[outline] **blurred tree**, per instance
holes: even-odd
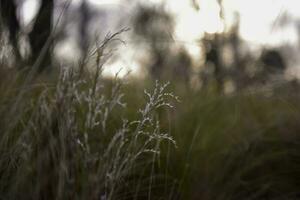
[[[133,19],[134,37],[138,36],[142,43],[146,45],[149,49],[150,61],[148,64],[149,71],[153,78],[160,79],[163,73],[165,64],[170,53],[172,41],[172,35],[174,31],[174,22],[172,17],[164,10],[163,6],[151,6],[139,5],[136,13]]]
[[[207,74],[201,76],[205,76],[202,81],[205,81],[202,86],[206,87],[208,84],[206,81],[209,81],[208,80],[207,76],[211,76],[206,72],[209,71],[213,71],[213,76],[216,81],[216,85],[218,93],[219,92],[223,92],[224,76],[224,67],[221,55],[223,44],[223,39],[224,39],[222,35],[215,33],[217,34],[205,34],[205,35],[202,39],[202,43],[204,47],[205,55],[204,53],[205,64],[205,68],[210,67],[214,68],[211,70],[207,70],[203,71]]]
[[[260,59],[264,65],[264,71],[266,71],[266,73],[275,74],[281,73],[286,69],[286,65],[284,59],[279,51],[275,49],[268,49],[263,52]]]
[[[92,17],[92,16],[89,5],[90,4],[86,1],[88,0],[82,0],[80,7],[80,16],[81,14],[79,25],[79,37],[80,35],[79,42],[80,47],[83,57],[85,57],[89,47],[89,37],[88,33],[89,23]]]
[[[35,63],[37,59],[40,59],[39,70],[40,71],[44,70],[44,69],[49,67],[51,64],[51,46],[52,41],[51,37],[52,31],[52,23],[54,4],[54,0],[42,0],[40,8],[35,20],[35,22],[32,30],[29,35],[29,40],[31,48],[31,61]]]
[[[20,30],[20,26],[19,22],[17,18],[17,14],[16,13],[17,7],[14,1],[12,0],[1,0],[0,2],[0,6],[1,26],[1,31],[2,33],[3,29],[7,29],[8,31],[9,36],[9,40],[13,48],[17,61],[20,61],[21,59],[21,55],[19,51],[18,44],[18,34]]]
[[[134,15],[132,23],[134,28],[133,35],[137,45],[144,45],[148,51],[146,52],[147,62],[143,63],[147,68],[153,79],[160,79],[164,78],[171,79],[175,79],[180,82],[189,83],[191,72],[192,61],[189,54],[181,44],[176,44],[173,38],[173,35],[175,27],[175,22],[173,16],[164,9],[164,4],[150,6],[142,4],[138,6],[136,14]]]
[[[236,18],[236,22],[226,31],[220,33],[206,34],[204,36],[201,40],[204,53],[204,57],[205,63],[204,70],[201,77],[204,87],[208,86],[209,77],[211,77],[216,81],[217,87],[218,92],[222,93],[224,89],[224,84],[228,81],[232,82],[235,91],[239,91],[250,85],[253,81],[251,76],[253,76],[252,71],[248,69],[253,66],[252,64],[255,60],[249,51],[248,52],[243,42],[240,38],[239,33],[239,17],[237,13]],[[211,68],[213,69],[206,69]]]
[[[173,78],[174,76],[177,80],[181,80],[185,83],[189,83],[191,74],[192,59],[191,58],[187,51],[182,47],[181,47],[170,60],[174,61],[173,65],[171,62],[171,66],[173,69]]]
[[[51,39],[50,37],[52,33],[52,23],[54,4],[54,0],[41,0],[41,4],[32,29],[28,36],[29,36],[29,42],[31,50],[31,54],[30,63],[34,63],[39,58],[39,71],[49,67],[51,62]],[[17,6],[13,0],[0,0],[1,21],[3,26],[7,31],[9,35],[9,40],[15,52],[17,61],[23,60],[18,46],[18,35],[20,31],[20,25],[17,16]]]
[[[203,72],[202,75],[202,80],[204,88],[208,85],[207,80],[208,82],[208,76],[211,76],[206,72],[213,71],[213,78],[215,79],[216,83],[217,92],[222,93],[224,89],[224,75],[225,77],[224,68],[224,63],[222,59],[222,56],[224,45],[226,41],[226,37],[225,33],[221,33],[207,34],[207,32],[201,40],[204,48],[205,55],[204,53],[204,56],[206,68],[208,67],[212,67],[214,69],[210,70],[205,70],[203,75]],[[220,9],[219,12],[219,16],[220,20],[222,20],[224,24],[224,26],[226,25],[224,17],[224,12],[223,1],[221,0],[215,0],[218,4]]]
[[[236,91],[239,91],[246,87],[250,82],[250,76],[251,75],[246,72],[247,65],[254,61],[252,59],[251,61],[251,56],[247,54],[245,55],[241,55],[242,47],[242,42],[240,38],[239,32],[240,24],[240,17],[238,13],[235,13],[235,22],[228,32],[227,35],[227,42],[230,47],[232,54],[232,71],[230,74],[231,78],[234,82]]]
[[[239,32],[240,18],[238,13],[234,13],[235,22],[231,25],[226,22],[224,6],[223,5],[224,0],[215,0],[218,4],[220,9],[219,12],[219,17],[225,27],[223,32],[207,34],[207,33],[201,38],[202,50],[203,50],[204,66],[200,77],[203,87],[207,87],[212,79],[215,84],[218,92],[222,93],[226,88],[226,82],[229,81],[233,83],[234,91],[240,91],[249,87],[256,87],[264,82],[273,80],[274,74],[278,79],[287,67],[287,65],[280,51],[276,49],[267,49],[263,50],[261,56],[257,58],[251,52],[247,50],[247,45],[240,39]],[[289,23],[290,20],[286,16],[282,24]],[[262,69],[258,68],[262,64]]]

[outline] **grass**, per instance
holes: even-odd
[[[162,129],[169,132],[175,140],[178,148],[170,148],[167,144],[163,145],[158,168],[158,172],[167,177],[166,184],[170,188],[175,188],[171,194],[160,193],[161,199],[230,199],[299,199],[300,173],[300,139],[299,130],[300,108],[298,90],[290,87],[289,83],[272,88],[268,91],[256,89],[255,93],[243,92],[230,95],[220,95],[213,92],[185,90],[176,84],[172,85],[174,91],[180,98],[180,103],[176,103],[176,109],[160,113],[160,118]],[[133,82],[127,86],[128,112],[130,116],[134,107],[141,101],[140,93],[145,85]]]
[[[56,80],[45,81],[44,77],[23,86],[23,77],[12,71],[5,71],[1,84],[0,112],[1,116],[0,125],[1,138],[0,153],[0,199],[205,199],[299,199],[300,180],[300,144],[299,129],[300,109],[299,96],[295,93],[286,92],[286,87],[270,95],[260,92],[250,94],[245,93],[221,96],[211,92],[199,92],[177,89],[176,85],[171,85],[173,91],[180,96],[180,102],[174,101],[175,96],[166,91],[167,86],[145,81],[144,83],[129,80],[127,84],[123,85],[124,80],[116,78],[110,80],[102,77],[100,73],[87,73],[80,76],[76,70],[64,69]],[[175,103],[175,108],[171,108],[171,102]]]
[[[176,177],[180,183],[180,199],[299,199],[300,161],[299,130],[299,115],[300,111],[299,96],[279,93],[268,97],[263,93],[233,95],[235,96],[217,96],[200,92],[194,95],[188,94],[183,98],[180,112],[173,121],[172,134],[177,142],[178,148],[171,153],[169,173]]]
[[[156,177],[154,166],[162,143],[168,141],[175,145],[175,141],[165,132],[161,132],[159,121],[155,113],[164,107],[172,107],[168,100],[175,97],[166,91],[167,84],[161,85],[157,83],[152,92],[145,91],[146,103],[139,108],[135,108],[135,113],[130,120],[125,117],[126,104],[123,100],[122,83],[117,77],[111,81],[105,80],[99,73],[80,75],[76,70],[65,69],[60,72],[58,80],[47,83],[38,81],[23,86],[22,78],[1,83],[1,114],[0,129],[1,134],[0,141],[0,199],[130,199],[142,195],[150,199],[152,194],[152,182]],[[12,75],[7,72],[7,76]],[[146,188],[147,192],[142,192]]]
[[[201,199],[205,200],[274,199],[300,199],[300,123],[300,97],[297,89],[286,86],[279,88],[271,88],[270,92],[256,90],[255,93],[238,93],[230,95],[218,95],[213,90],[203,91],[191,90],[177,83],[165,84],[161,85],[157,82],[136,80],[122,80],[117,77],[110,79],[101,76],[103,64],[98,58],[102,56],[104,49],[96,49],[96,71],[87,72],[81,68],[61,68],[59,73],[39,75],[33,79],[28,79],[28,74],[1,67],[0,96],[0,199],[98,199],[102,200],[119,199]],[[179,100],[172,94],[170,90],[179,96]]]

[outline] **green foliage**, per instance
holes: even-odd
[[[199,93],[194,95],[190,93],[182,96],[182,103],[177,107],[178,113],[172,121],[172,135],[176,139],[178,148],[167,155],[169,159],[169,169],[168,174],[174,177],[178,180],[179,199],[295,199],[299,198],[300,175],[299,171],[300,163],[299,144],[300,140],[299,131],[300,127],[298,122],[300,114],[299,96],[281,93],[268,96],[264,93],[248,94],[239,94],[232,96],[216,96],[211,93]]]

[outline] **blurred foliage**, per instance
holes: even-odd
[[[201,40],[204,53],[204,66],[202,66],[203,70],[200,77],[204,88],[208,85],[207,81],[215,80],[218,92],[221,93],[226,93],[226,81],[232,82],[233,86],[233,92],[239,92],[243,90],[251,88],[264,87],[264,85],[274,83],[274,76],[278,80],[285,82],[284,74],[287,67],[286,61],[279,48],[268,48],[262,49],[259,56],[255,56],[246,48],[247,44],[240,39],[239,32],[239,20],[237,19],[236,24],[230,28],[228,32],[206,34]]]
[[[190,56],[182,45],[176,45],[173,36],[175,28],[175,21],[170,13],[167,12],[164,5],[141,5],[137,6],[137,10],[132,20],[133,28],[133,38],[138,38],[136,45],[147,49],[145,57],[146,60],[143,64],[146,69],[148,69],[150,74],[153,79],[177,79],[186,83],[189,82],[191,66],[192,66],[192,60]]]
[[[184,84],[188,88],[195,88],[196,82],[204,90],[209,90],[210,86],[214,85],[217,92],[221,94],[236,92],[240,92],[244,90],[250,90],[261,87],[268,87],[275,82],[287,82],[285,75],[288,65],[285,56],[280,48],[263,48],[258,52],[254,53],[250,51],[247,43],[240,38],[239,33],[240,22],[238,13],[235,14],[235,23],[231,25],[227,25],[224,13],[223,1],[218,1],[220,8],[219,16],[225,27],[223,32],[215,33],[206,33],[199,40],[199,45],[201,52],[196,58],[191,56],[185,48],[183,44],[174,40],[173,36],[176,23],[172,14],[167,11],[164,4],[141,4],[137,7],[132,19],[133,32],[132,37],[136,43],[137,48],[141,48],[145,51],[140,62],[141,66],[146,68],[153,79],[164,79],[173,80]],[[194,63],[194,60],[202,60],[203,62]],[[195,26],[202,26],[195,21]]]
[[[165,184],[170,185],[174,184],[175,179],[174,192],[167,197],[167,199],[270,199],[295,199],[299,198],[300,175],[299,171],[300,163],[299,147],[300,139],[299,131],[300,127],[298,122],[300,113],[299,94],[294,92],[286,92],[292,89],[289,83],[277,87],[274,93],[274,87],[268,91],[258,89],[253,93],[243,93],[225,96],[212,92],[196,92],[181,90],[175,82],[173,89],[180,98],[180,103],[176,104],[176,110],[161,113],[161,123],[166,131],[170,131],[177,144],[177,148],[171,148],[167,145],[164,146],[165,150],[161,155],[161,162],[158,167],[163,175],[170,178]],[[126,91],[128,100],[129,113],[141,100],[138,94],[144,86],[139,83],[131,83]],[[273,90],[272,96],[268,93]]]
[[[145,79],[123,79],[128,83],[124,87],[124,97],[119,92],[122,81],[105,77],[97,78],[104,63],[99,61],[111,52],[97,49],[92,58],[88,56],[90,43],[86,29],[91,18],[89,8],[85,1],[81,5],[80,37],[81,49],[86,59],[78,66],[72,67],[67,75],[51,72],[39,75],[27,83],[28,74],[7,67],[1,59],[0,76],[0,111],[2,118],[0,122],[1,141],[0,178],[0,198],[19,197],[26,199],[52,199],[59,194],[59,198],[90,199],[217,199],[223,200],[256,199],[299,199],[300,177],[300,124],[299,84],[297,79],[287,81],[285,74],[288,67],[288,60],[281,48],[263,48],[255,54],[249,51],[247,45],[239,36],[239,20],[231,27],[227,27],[224,32],[210,34],[206,33],[199,41],[202,62],[196,64],[183,45],[175,44],[173,37],[176,23],[174,18],[163,5],[150,4],[137,6],[132,19],[132,38],[135,38],[136,47],[147,51],[140,63],[151,75]],[[159,93],[162,87],[157,87],[155,80],[171,80],[171,90],[181,98],[173,110],[160,109],[160,97],[173,96],[169,93]],[[85,73],[88,68],[86,63],[95,58],[97,63],[96,70],[91,73]],[[145,154],[132,162],[126,162],[139,153],[132,147],[141,147]],[[125,123],[126,119],[133,124],[148,123],[136,131]],[[221,0],[219,0],[220,12],[220,19],[225,20]],[[149,150],[143,146],[148,138],[152,142]],[[196,1],[191,1],[197,10],[202,8]],[[156,96],[143,91],[152,88]],[[138,134],[142,139],[135,143]],[[93,126],[87,126],[93,118]],[[123,104],[121,98],[128,104]],[[98,80],[101,84],[94,84]],[[28,85],[22,86],[25,81]],[[136,119],[141,114],[142,118]],[[104,152],[110,152],[109,156]]]

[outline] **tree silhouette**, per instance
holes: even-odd
[[[38,13],[32,30],[29,35],[29,39],[31,48],[31,61],[34,62],[38,59],[41,59],[39,66],[39,70],[41,71],[50,66],[51,60],[51,38],[50,38],[52,31],[52,21],[54,5],[54,0],[42,0],[40,8]]]
[[[19,22],[17,18],[17,14],[16,13],[17,7],[14,1],[12,0],[1,0],[0,3],[0,10],[1,22],[2,28],[1,26],[2,31],[1,29],[2,32],[5,27],[8,31],[9,36],[9,40],[12,46],[17,60],[19,61],[21,58],[21,57],[18,46],[18,34],[20,30],[20,26]]]
[[[51,63],[51,46],[52,41],[50,37],[52,33],[52,21],[54,6],[54,0],[41,0],[41,4],[32,29],[28,36],[31,50],[31,56],[29,60],[31,64],[35,63],[38,59],[37,65],[38,64],[39,71],[42,71],[46,68],[50,67]],[[9,41],[13,47],[16,57],[17,61],[23,60],[18,47],[18,35],[20,32],[20,25],[17,16],[17,6],[13,0],[0,0],[1,21],[3,26],[7,31],[9,35]]]
[[[260,59],[264,65],[264,71],[268,72],[266,73],[276,74],[281,73],[286,69],[286,65],[284,59],[279,51],[275,49],[268,49],[263,52]]]
[[[166,61],[167,63],[167,58],[170,53],[172,35],[174,31],[174,22],[172,17],[164,9],[163,5],[157,6],[147,6],[141,5],[137,8],[137,12],[133,19],[134,37],[139,39],[140,43],[145,44],[149,50],[148,52],[150,56],[150,61],[147,66],[151,75],[155,79],[160,79],[163,74]]]
[[[213,68],[213,78],[215,79],[216,83],[217,91],[221,93],[223,92],[224,76],[224,65],[222,60],[221,55],[223,44],[223,39],[224,41],[223,35],[217,34],[207,34],[202,38],[202,42],[204,47],[205,53],[204,57],[205,61],[205,67],[212,66]],[[205,79],[202,81],[208,81],[207,77],[202,77]],[[207,86],[207,82],[203,83],[205,88]]]
[[[88,0],[84,0],[81,2],[80,9],[80,16],[81,16],[79,24],[79,42],[80,48],[83,56],[84,58],[86,54],[89,47],[89,37],[88,33],[89,23],[92,17],[92,16],[89,5],[87,1]]]

